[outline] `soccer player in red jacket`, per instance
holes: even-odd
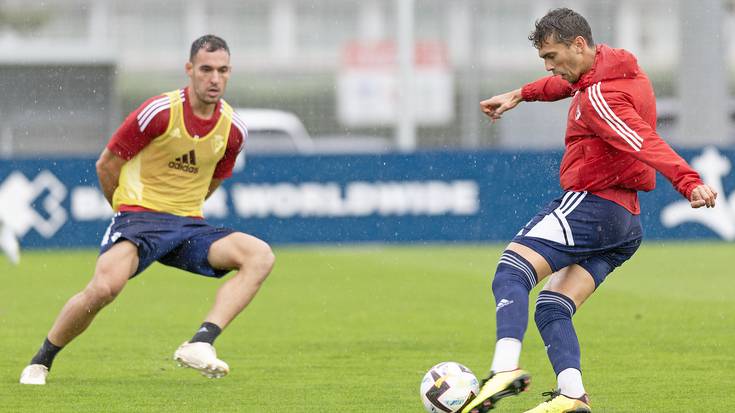
[[[591,412],[590,403],[582,382],[579,345],[571,317],[612,271],[631,257],[640,245],[642,237],[638,191],[649,191],[655,188],[655,171],[662,173],[691,204],[692,208],[714,207],[717,193],[677,154],[656,134],[656,101],[650,81],[630,52],[594,44],[590,28],[584,17],[567,8],[553,9],[536,22],[535,29],[529,36],[551,75],[512,91],[480,102],[482,111],[494,121],[523,101],[554,101],[571,97],[565,141],[565,150],[560,169],[560,183],[564,192],[523,227],[501,256],[492,285],[496,303],[497,339],[490,377],[485,381],[478,396],[463,409],[463,413],[487,412],[502,398],[524,391],[530,383],[530,375],[519,368],[521,345],[528,321],[528,294],[543,278],[550,277],[537,298],[534,317],[557,377],[558,390],[547,394],[552,396],[529,413]]]

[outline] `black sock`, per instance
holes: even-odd
[[[38,352],[31,360],[31,364],[40,364],[46,366],[50,370],[54,359],[57,354],[62,348],[51,343],[47,337]]]
[[[214,341],[222,331],[220,327],[215,324],[208,322],[204,322],[196,333],[190,341],[191,342],[205,342],[211,344],[213,344]]]

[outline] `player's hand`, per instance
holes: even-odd
[[[692,208],[699,208],[705,206],[708,208],[711,208],[715,206],[715,201],[718,195],[718,193],[708,185],[705,184],[697,186],[691,193],[690,198],[690,204]]]
[[[481,101],[480,105],[482,112],[490,118],[493,122],[501,118],[501,116],[504,112],[514,108],[522,101],[521,89],[518,89],[499,95],[494,96],[491,98]]]

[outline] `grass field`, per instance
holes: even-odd
[[[37,349],[63,303],[88,281],[96,254],[92,251],[26,252],[18,269],[0,260],[0,412],[422,412],[417,390],[423,373],[436,362],[452,360],[465,364],[481,377],[489,367],[494,338],[494,309],[489,282],[502,247],[494,246],[397,246],[278,248],[276,269],[254,302],[217,341],[218,354],[231,365],[231,375],[221,380],[208,380],[189,370],[176,368],[171,358],[173,350],[192,335],[208,309],[219,282],[156,265],[130,283],[120,297],[100,314],[88,331],[60,353],[46,387],[17,385],[18,374]],[[574,318],[581,341],[586,389],[591,394],[594,412],[735,412],[735,270],[731,267],[735,252],[733,244],[656,244],[650,241],[621,269],[615,272]],[[502,401],[497,412],[520,412],[541,402],[540,392],[550,390],[556,383],[534,324],[530,324],[521,364],[535,376],[530,392]]]

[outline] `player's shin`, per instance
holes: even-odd
[[[577,336],[572,323],[572,317],[576,311],[576,306],[572,299],[560,293],[549,291],[542,291],[539,295],[536,305],[535,320],[540,333],[546,347],[547,353],[558,379],[559,388],[562,395],[574,398],[584,397],[585,391],[582,384],[580,362],[580,348]]]
[[[536,274],[532,265],[517,253],[508,250],[503,253],[500,259],[492,285],[496,303],[497,342],[493,360],[492,371],[499,372],[517,369],[521,349],[521,345],[528,323],[528,298],[530,292],[536,284]]]

